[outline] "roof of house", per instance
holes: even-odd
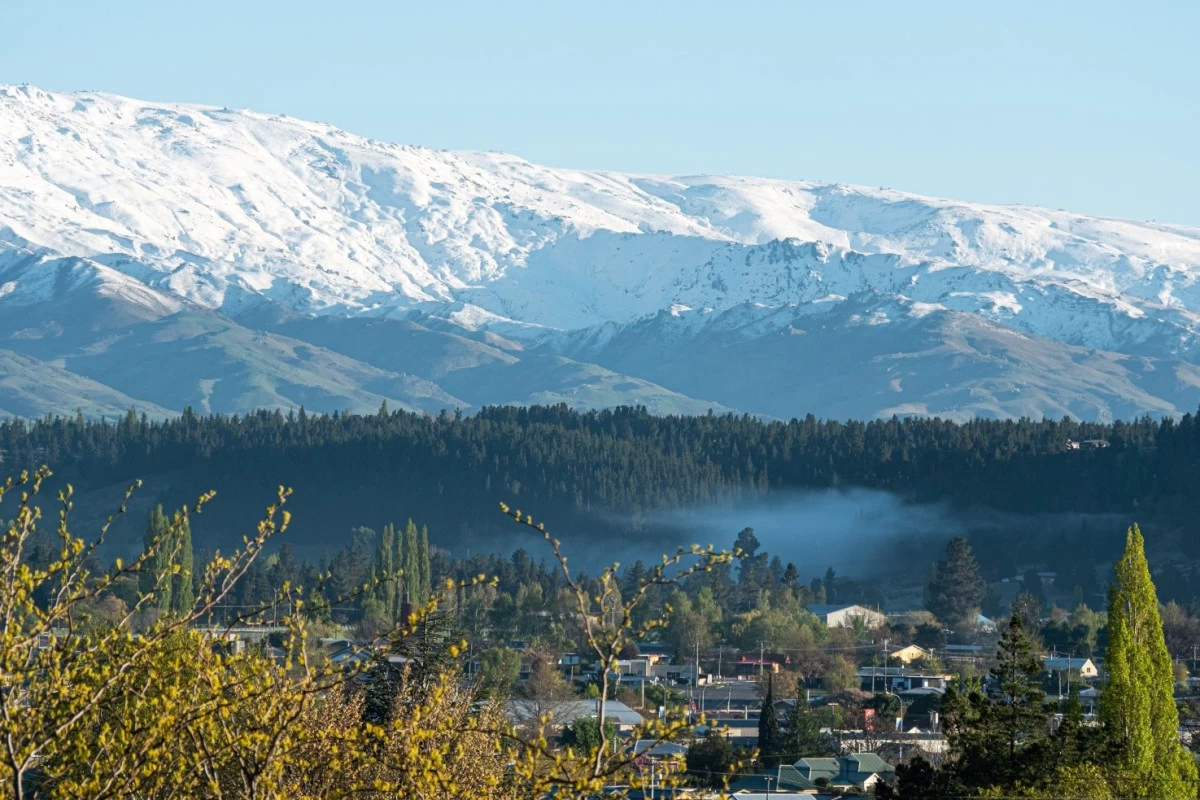
[[[915,644],[910,644],[890,652],[888,656],[895,657],[900,654],[910,652],[908,651],[918,652],[927,655],[931,655],[930,651],[927,649]]]
[[[833,785],[858,785],[863,783],[873,775],[894,775],[895,768],[875,754],[870,752],[853,754],[836,758],[819,758],[801,759],[795,763],[795,769],[812,781],[823,779]]]
[[[551,719],[554,724],[570,725],[577,719],[597,716],[599,701],[594,698],[584,700],[566,700],[555,703],[548,709],[552,715]],[[621,701],[607,700],[604,709],[605,718],[619,725],[638,725],[643,723],[644,719],[639,713]],[[518,699],[509,702],[507,710],[508,716],[518,722],[534,719],[547,709],[545,704],[538,704],[531,701]]]
[[[812,790],[818,788],[814,782],[804,777],[799,770],[790,765],[781,765],[771,771],[745,776],[734,781],[729,786],[729,791],[734,794],[745,791],[753,792],[776,791],[780,792]]]
[[[832,613],[849,609],[861,610],[863,612],[880,613],[858,604],[848,604],[811,604],[807,607],[810,612],[817,616],[825,616]]]
[[[1043,656],[1042,660],[1044,667],[1048,670],[1059,670],[1082,669],[1089,667],[1095,668],[1093,662],[1087,658],[1078,658],[1055,656]]]
[[[946,673],[927,670],[914,669],[903,667],[886,667],[866,666],[858,669],[858,677],[863,678],[877,677],[882,678],[888,677],[911,678],[939,678],[944,679],[950,676]]]
[[[633,754],[640,755],[647,753],[652,757],[685,756],[689,748],[685,745],[669,742],[663,742],[652,739],[638,739],[633,746]]]

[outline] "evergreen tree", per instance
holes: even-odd
[[[1083,744],[1084,728],[1083,709],[1077,684],[1073,684],[1069,689],[1068,698],[1064,705],[1060,724],[1054,735],[1055,750],[1062,765],[1078,764],[1085,760],[1087,753]]]
[[[172,605],[171,597],[174,582],[172,577],[168,575],[171,569],[171,551],[170,521],[164,513],[161,505],[157,505],[149,514],[144,541],[144,549],[157,548],[152,556],[146,563],[140,576],[140,590],[144,593],[154,592],[154,596],[148,607],[157,609],[164,613],[170,612]]]
[[[173,561],[172,567],[177,565],[179,569],[172,579],[171,584],[170,607],[171,613],[184,614],[190,611],[194,602],[193,574],[194,570],[194,557],[189,518],[182,517],[172,537],[171,550]]]
[[[690,747],[685,755],[687,771],[709,785],[715,787],[722,786],[728,773],[732,772],[735,760],[734,748],[726,735],[715,729],[709,729],[701,740]]]
[[[420,570],[418,558],[418,532],[415,524],[411,518],[407,522],[403,537],[402,555],[403,579],[404,590],[409,595],[409,600],[415,607],[423,604],[427,598],[421,597]]]
[[[801,758],[820,757],[828,755],[831,751],[821,732],[821,722],[805,700],[802,695],[796,698],[796,704],[788,714],[781,736],[781,754],[783,763],[793,763]]]
[[[420,589],[419,596],[423,598],[422,602],[426,602],[432,593],[432,581],[429,550],[429,539],[427,526],[422,526],[418,548],[417,560],[418,564]]]
[[[1038,760],[1044,754],[1041,747],[1048,733],[1048,712],[1045,706],[1045,694],[1040,685],[1042,666],[1019,616],[1014,615],[998,644],[997,665],[990,671],[999,686],[1001,702],[987,707],[996,720],[996,732],[1002,739],[1005,760],[1002,785],[1012,787],[1023,779],[1028,782],[1039,774],[1041,765]]]
[[[1121,796],[1141,794],[1166,800],[1196,797],[1198,784],[1196,763],[1178,738],[1178,711],[1174,701],[1172,664],[1164,638],[1156,594],[1144,553],[1144,540],[1137,524],[1128,530],[1125,552],[1115,566],[1115,582],[1110,586],[1105,666],[1109,677],[1100,699],[1099,713],[1108,738],[1114,746],[1119,778],[1115,793]]]
[[[986,583],[980,575],[978,564],[967,541],[961,537],[954,537],[947,545],[945,557],[935,563],[925,593],[926,608],[940,620],[955,627],[971,621],[978,609],[986,591]]]
[[[397,568],[395,559],[396,537],[394,526],[390,522],[383,527],[376,553],[372,572],[375,580],[381,581],[375,588],[373,610],[384,620],[394,621],[398,618],[399,604],[397,599],[398,589],[395,573]]]
[[[770,768],[777,766],[780,762],[781,752],[781,730],[774,705],[773,680],[769,672],[767,692],[763,700],[758,726],[758,733],[759,761],[763,767]]]

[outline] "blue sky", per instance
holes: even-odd
[[[8,0],[0,5],[5,34],[0,53],[0,82],[29,82],[48,89],[97,89],[149,99],[244,107],[325,121],[374,138],[435,147],[506,150],[551,165],[669,173],[737,173],[860,183],[974,200],[1029,203],[1099,214],[1200,225],[1200,47],[1200,2],[873,2],[781,0],[777,2],[422,2],[177,2]]]

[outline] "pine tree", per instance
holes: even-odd
[[[945,557],[934,564],[925,593],[926,608],[940,620],[953,626],[971,621],[973,613],[977,612],[986,591],[986,584],[980,575],[977,562],[969,545],[964,538],[954,537],[947,545]]]
[[[1099,713],[1106,735],[1116,750],[1118,796],[1141,794],[1166,800],[1196,797],[1198,781],[1196,764],[1178,738],[1178,713],[1173,697],[1172,665],[1164,637],[1156,594],[1144,553],[1144,539],[1136,524],[1128,530],[1125,552],[1115,566],[1115,581],[1109,590],[1108,645],[1104,661],[1109,679],[1100,698]]]
[[[1039,746],[1048,735],[1048,714],[1045,704],[1045,694],[1040,685],[1039,678],[1042,667],[1020,617],[1014,614],[998,645],[997,664],[991,671],[999,686],[1002,702],[987,707],[996,722],[996,728],[1006,760],[1003,778],[1005,786],[1012,787],[1023,779],[1028,781],[1039,773],[1040,763],[1035,763],[1042,754]]]
[[[1069,690],[1068,697],[1063,709],[1062,718],[1054,737],[1054,742],[1060,766],[1076,765],[1083,761],[1084,751],[1081,741],[1084,729],[1083,710],[1079,695],[1078,685],[1072,685]]]
[[[758,726],[759,761],[766,768],[777,766],[780,760],[781,732],[778,719],[774,705],[773,680],[768,673],[768,685],[766,694],[763,700]]]
[[[802,695],[796,698],[795,705],[786,717],[786,724],[782,730],[780,747],[783,763],[793,763],[802,758],[820,757],[829,754],[829,749],[823,739],[821,731],[821,723]]]

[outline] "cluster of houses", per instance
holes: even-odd
[[[883,650],[879,665],[864,664],[857,669],[859,688],[848,693],[862,700],[881,694],[896,696],[900,708],[893,718],[880,719],[871,708],[856,703],[857,712],[834,715],[847,729],[824,729],[836,757],[804,758],[757,774],[738,776],[731,782],[728,795],[741,800],[762,798],[819,800],[871,793],[877,783],[895,778],[895,765],[917,754],[936,757],[947,749],[939,721],[940,698],[966,662],[983,674],[994,650],[983,644],[949,644],[933,650],[913,644]],[[657,684],[686,695],[695,714],[704,713],[704,725],[697,717],[695,731],[698,737],[715,728],[736,747],[751,749],[757,746],[761,677],[788,668],[788,655],[768,652],[705,654],[704,664],[716,672],[704,673],[699,655],[679,659],[668,644],[640,643],[634,656],[618,660],[608,676],[636,694],[629,702],[599,700],[576,698],[553,701],[513,699],[506,709],[513,724],[537,723],[549,711],[551,736],[583,718],[603,716],[617,730],[619,744],[652,771],[682,770],[688,747],[685,743],[637,740],[635,736],[650,716],[663,714],[663,709],[644,700],[646,686]],[[1063,696],[1074,686],[1088,713],[1094,713],[1100,671],[1091,659],[1052,654],[1043,657],[1044,681],[1050,696]],[[877,629],[889,621],[882,613],[860,605],[814,605],[809,608],[828,627]],[[323,640],[330,663],[351,663],[374,657],[377,649],[387,650],[387,642],[364,644],[342,639]],[[579,686],[597,680],[596,667],[578,653],[565,653],[553,662],[565,679]],[[846,702],[843,695],[829,696],[818,686],[808,686],[801,697],[776,700],[776,713],[785,718],[797,702],[832,706]],[[241,630],[224,630],[220,635],[230,647],[269,646],[270,630],[264,625]],[[508,645],[523,654],[520,681],[529,680],[534,658],[545,658],[545,653],[533,654],[518,641]],[[702,790],[672,790],[672,794],[650,794],[642,796],[709,798]],[[983,632],[996,632],[990,621],[980,617],[976,627]],[[476,658],[465,665],[468,675],[480,667]],[[635,702],[638,689],[643,690],[641,703]]]

